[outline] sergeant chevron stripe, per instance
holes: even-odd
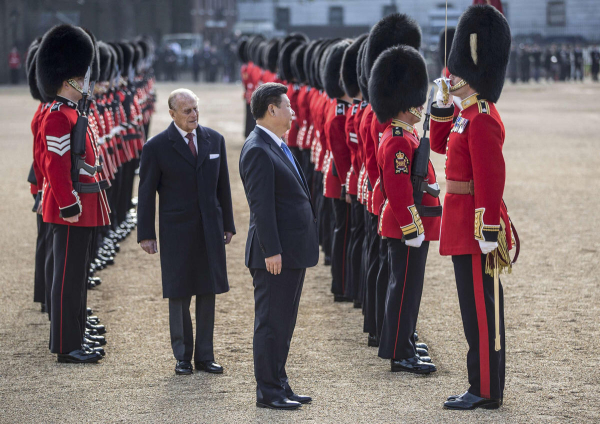
[[[47,136],[46,137],[48,151],[50,151],[62,156],[68,151],[70,150],[70,133],[61,137]]]
[[[357,136],[355,133],[350,132],[349,134],[350,136],[350,141],[353,143],[358,143]]]

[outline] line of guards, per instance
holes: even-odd
[[[90,31],[70,25],[59,25],[33,41],[28,50],[26,68],[31,96],[40,102],[31,122],[33,141],[33,162],[28,180],[35,201],[33,210],[37,215],[37,236],[34,286],[34,301],[39,302],[51,321],[50,350],[58,356],[59,362],[73,363],[96,362],[104,357],[105,328],[87,305],[87,290],[96,287],[101,281],[96,272],[114,263],[114,257],[120,248],[119,242],[129,235],[136,225],[135,199],[132,199],[134,179],[154,109],[155,98],[152,66],[154,46],[151,40],[143,38],[132,41],[105,42],[97,40]],[[84,124],[81,136],[81,152],[76,152],[76,127],[80,120]]]
[[[285,141],[302,166],[319,213],[320,244],[332,274],[331,290],[336,302],[353,302],[355,308],[362,308],[369,346],[378,347],[379,357],[391,360],[391,370],[425,374],[436,371],[425,343],[418,343],[416,326],[430,241],[440,240],[440,254],[453,256],[461,312],[469,349],[468,357],[469,389],[465,394],[450,396],[444,406],[452,409],[497,408],[502,404],[504,385],[504,333],[502,293],[495,303],[493,269],[509,272],[511,263],[508,253],[513,244],[512,227],[502,199],[505,181],[503,156],[504,128],[494,105],[502,91],[510,47],[510,31],[505,17],[493,7],[485,5],[468,7],[456,29],[440,36],[440,52],[448,48],[449,58],[444,80],[450,85],[450,74],[463,78],[449,89],[458,95],[472,89],[470,95],[452,102],[452,95],[441,96],[431,109],[431,149],[446,156],[447,192],[442,213],[435,171],[430,161],[426,167],[425,185],[415,191],[412,181],[420,137],[415,125],[421,120],[429,82],[425,62],[419,51],[422,33],[416,21],[404,14],[392,14],[382,19],[369,32],[354,39],[309,39],[301,33],[268,40],[258,34],[240,39],[238,50],[247,106],[246,135],[255,127],[249,108],[252,93],[260,84],[271,82],[286,83],[295,117]],[[494,335],[496,322],[502,342],[496,345]],[[498,303],[501,311],[494,315]]]

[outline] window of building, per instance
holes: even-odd
[[[565,1],[549,1],[547,4],[547,24],[550,26],[566,26],[566,10]]]
[[[343,26],[344,24],[344,11],[343,7],[339,6],[331,6],[329,9],[329,24],[333,26]]]
[[[393,5],[387,5],[383,6],[382,15],[384,17],[394,13],[397,13],[398,11],[397,7],[394,3]]]
[[[274,24],[276,29],[281,30],[287,30],[290,25],[290,9],[287,7],[275,7],[275,20]]]

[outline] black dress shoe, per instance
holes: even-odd
[[[207,361],[195,361],[195,364],[196,370],[200,370],[215,374],[222,374],[223,372],[223,367],[215,362],[214,360],[209,360]]]
[[[282,400],[278,400],[270,402],[256,402],[257,407],[273,409],[284,410],[294,410],[299,408],[303,405],[300,402],[292,401],[286,398]]]
[[[461,410],[470,410],[478,408],[491,409],[498,409],[502,404],[502,399],[488,399],[480,397],[470,393],[471,392],[467,392],[462,395],[454,399],[446,401],[444,404],[444,408],[448,409]]]
[[[190,375],[194,372],[193,371],[192,365],[190,361],[177,361],[175,369],[175,373],[178,375]]]
[[[447,400],[448,401],[454,400],[462,396],[463,395],[452,395],[448,397]]]
[[[378,347],[379,345],[379,343],[377,339],[377,336],[373,334],[369,334],[368,337],[368,346],[371,347]]]
[[[294,394],[292,396],[288,396],[288,400],[298,402],[302,404],[307,404],[311,402],[312,400],[312,398],[308,396],[305,396]]]
[[[104,348],[100,347],[91,347],[90,345],[84,344],[83,343],[82,348],[87,352],[94,352],[98,353],[103,357],[105,356],[105,352]]]
[[[96,330],[100,336],[106,333],[106,329],[105,329],[104,325],[94,325],[87,322],[86,323],[86,328],[90,330]]]
[[[100,346],[103,346],[107,344],[106,340],[104,336],[97,335],[93,335],[88,333],[86,333],[84,337],[87,339],[100,344]]]
[[[47,311],[46,305],[45,303],[41,303],[41,311],[42,313],[46,313]]]
[[[437,371],[435,365],[431,363],[426,363],[420,360],[419,357],[416,356],[411,358],[398,360],[394,359],[391,360],[391,371],[394,372],[404,371],[419,374],[428,374]]]
[[[103,358],[102,357],[101,354],[94,352],[89,352],[83,349],[78,349],[65,354],[58,354],[57,359],[59,363],[96,363]]]
[[[429,356],[425,356],[417,355],[421,362],[430,363],[431,363],[431,357]]]
[[[86,308],[87,317],[88,316],[94,315],[93,314],[93,310],[90,308]]]
[[[415,343],[415,348],[417,348],[424,349],[428,351],[428,345],[424,343]]]
[[[414,340],[416,343],[419,339],[417,331],[415,331],[413,335]]]
[[[416,351],[417,355],[422,356],[429,356],[429,354],[427,350],[420,348],[416,348]]]
[[[331,265],[331,258],[327,256],[325,256],[324,261],[324,265],[329,266]]]

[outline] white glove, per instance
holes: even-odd
[[[405,240],[405,244],[410,247],[419,248],[424,240],[425,236],[423,232],[422,234],[418,236],[415,238],[409,240]]]
[[[438,90],[436,98],[436,103],[438,108],[446,108],[450,107],[453,103],[453,96],[449,93],[448,103],[446,105],[443,101],[443,94],[441,90]]]
[[[479,245],[481,250],[483,254],[487,254],[491,252],[497,248],[499,243],[495,242],[479,241]]]

